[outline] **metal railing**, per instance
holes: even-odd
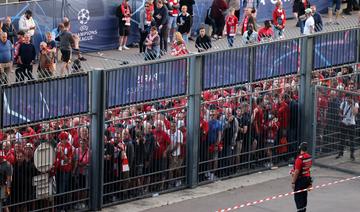
[[[339,43],[333,40],[343,32],[359,37],[359,28],[345,29],[341,32],[331,32],[296,38],[240,47],[147,62],[141,65],[134,63],[119,68],[86,72],[71,76],[1,86],[0,90],[2,129],[10,140],[10,146],[17,143],[20,135],[34,137],[33,142],[26,140],[21,144],[24,149],[29,142],[38,150],[40,142],[35,142],[41,133],[20,129],[25,127],[33,129],[37,127],[45,128],[55,122],[56,129],[50,129],[49,133],[58,136],[59,132],[65,131],[72,133],[81,127],[70,122],[83,123],[89,131],[89,147],[92,151],[88,159],[87,186],[77,187],[78,178],[69,181],[68,187],[56,186],[60,193],[38,198],[30,198],[7,205],[10,209],[18,205],[27,205],[28,209],[46,210],[50,207],[57,209],[86,209],[95,210],[109,205],[144,197],[162,192],[167,192],[188,187],[193,187],[203,182],[210,182],[218,177],[223,178],[265,169],[278,165],[288,164],[295,155],[297,143],[304,140],[308,141],[312,140],[312,133],[305,127],[314,122],[312,111],[305,109],[313,107],[314,98],[311,94],[311,77],[322,70],[310,71],[314,66],[317,38],[329,34],[326,39],[338,47],[348,48],[348,42]],[[275,107],[277,98],[294,105],[293,111],[289,111],[295,118],[286,125],[280,125],[273,135],[258,130],[262,127],[271,128],[268,122],[276,118],[283,124],[283,116],[267,112],[268,106]],[[243,110],[249,113],[250,121],[245,124],[249,129],[240,148],[241,139],[231,143],[231,118],[240,106],[238,117],[243,114]],[[151,164],[137,156],[133,160],[132,154],[141,152],[140,142],[150,130],[153,135],[155,144],[152,156],[157,157]],[[204,121],[209,122],[211,114],[217,116],[219,134],[212,148],[209,142],[209,134],[203,133]],[[359,65],[359,39],[355,39],[356,51],[342,51],[349,57],[356,60],[332,62],[325,67],[331,69],[340,64]],[[57,137],[54,142],[59,145],[46,154],[57,154],[64,150]],[[261,116],[252,110],[256,105],[264,110]],[[55,175],[55,180],[69,177],[69,173],[65,175]],[[47,198],[53,197],[56,202],[49,204]],[[263,62],[268,58],[264,51],[275,59]],[[61,163],[53,166],[63,171]],[[183,138],[176,142],[176,137],[181,134]],[[240,58],[248,62],[242,63],[236,60]],[[88,116],[84,121],[77,116]],[[251,145],[244,143],[246,136]],[[175,127],[175,133],[167,131]],[[73,120],[64,125],[64,120]],[[315,148],[315,143],[310,143],[311,148]],[[15,196],[20,191],[12,191]],[[152,133],[153,127],[158,129]],[[68,153],[63,152],[59,157]]]

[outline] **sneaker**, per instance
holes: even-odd
[[[339,158],[343,157],[343,154],[339,153],[336,157],[335,159],[339,159]]]
[[[127,47],[128,46],[123,46],[123,49],[127,50],[131,49]]]
[[[353,153],[352,155],[351,153],[350,158],[352,161],[355,161],[355,157]]]
[[[118,49],[120,51],[124,50],[123,49],[121,45]]]
[[[86,208],[86,204],[85,203],[81,203],[80,205],[80,209],[85,209]]]
[[[181,184],[181,180],[177,180],[175,184],[175,187],[177,187],[181,186],[182,182]]]

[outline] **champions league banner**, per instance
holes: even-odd
[[[26,124],[46,120],[67,116],[84,113],[88,112],[89,100],[88,75],[79,75],[65,78],[66,79],[57,79],[46,81],[41,81],[19,85],[14,85],[10,87],[2,87],[2,127],[8,127],[16,125]]]
[[[325,68],[348,63],[352,63],[356,62],[357,52],[356,53],[357,46],[357,42],[359,42],[357,39],[357,30],[348,30],[329,34],[325,34],[320,36],[315,37],[314,44],[315,47],[313,55],[314,61],[314,69],[318,69]]]
[[[107,95],[106,107],[109,108],[157,99],[167,98],[175,96],[183,95],[186,93],[187,83],[186,79],[187,75],[187,59],[181,59],[181,60],[138,66],[111,71],[107,72],[106,80],[107,80]]]
[[[37,49],[39,43],[44,40],[46,31],[52,31],[55,37],[56,33],[57,26],[65,15],[71,19],[71,31],[79,35],[81,41],[80,45],[82,51],[100,51],[114,49],[118,46],[118,19],[115,15],[117,7],[121,4],[122,0],[42,0],[44,1],[25,2],[16,4],[0,5],[0,13],[2,17],[11,16],[16,27],[20,16],[28,9],[32,10],[34,19],[37,25],[35,39]],[[129,37],[129,43],[138,42],[139,38],[138,25],[140,12],[143,8],[145,0],[130,0],[129,3],[132,9],[131,34]],[[212,3],[212,0],[195,0],[194,11],[194,19],[193,32],[196,36],[200,25],[204,23],[206,12]],[[256,5],[258,10],[257,17],[258,23],[271,18],[275,6],[276,0],[258,0],[258,5]],[[283,0],[285,10],[288,18],[293,17],[292,8],[293,0]],[[318,0],[311,2],[317,5],[319,11],[326,9],[328,0]],[[243,0],[241,0],[242,4],[241,15],[243,15]]]

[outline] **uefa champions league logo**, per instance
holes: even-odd
[[[87,24],[90,19],[90,14],[89,10],[85,9],[81,9],[78,13],[78,22],[79,20],[80,24],[84,25]]]

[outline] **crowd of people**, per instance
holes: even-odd
[[[359,134],[356,129],[360,124],[359,107],[360,96],[356,94],[360,88],[358,72],[360,67],[355,67],[355,70],[352,66],[336,69],[332,69],[314,73],[314,82],[326,88],[318,91],[317,114],[317,138],[318,154],[334,153],[334,152],[338,153],[337,159],[343,156],[344,148],[349,145],[350,148],[350,156],[352,160],[355,160],[354,148],[359,146],[359,142],[355,138],[359,136]]]
[[[5,17],[4,22],[0,21],[0,34],[1,38],[0,47],[0,85],[7,84],[10,82],[23,82],[25,79],[30,80],[34,79],[33,73],[34,65],[38,62],[36,71],[39,79],[41,79],[54,76],[56,71],[56,65],[61,63],[60,74],[63,75],[80,70],[80,61],[87,61],[80,53],[80,49],[79,44],[80,40],[78,35],[70,32],[70,23],[69,19],[65,17],[59,25],[55,36],[50,32],[46,32],[46,36],[45,40],[40,42],[39,47],[39,53],[36,49],[34,39],[36,28],[36,23],[33,18],[31,10],[28,10],[19,18],[18,29],[15,29],[11,17]],[[73,50],[77,54],[77,58],[71,62],[72,54]],[[72,67],[69,66],[73,63]]]

